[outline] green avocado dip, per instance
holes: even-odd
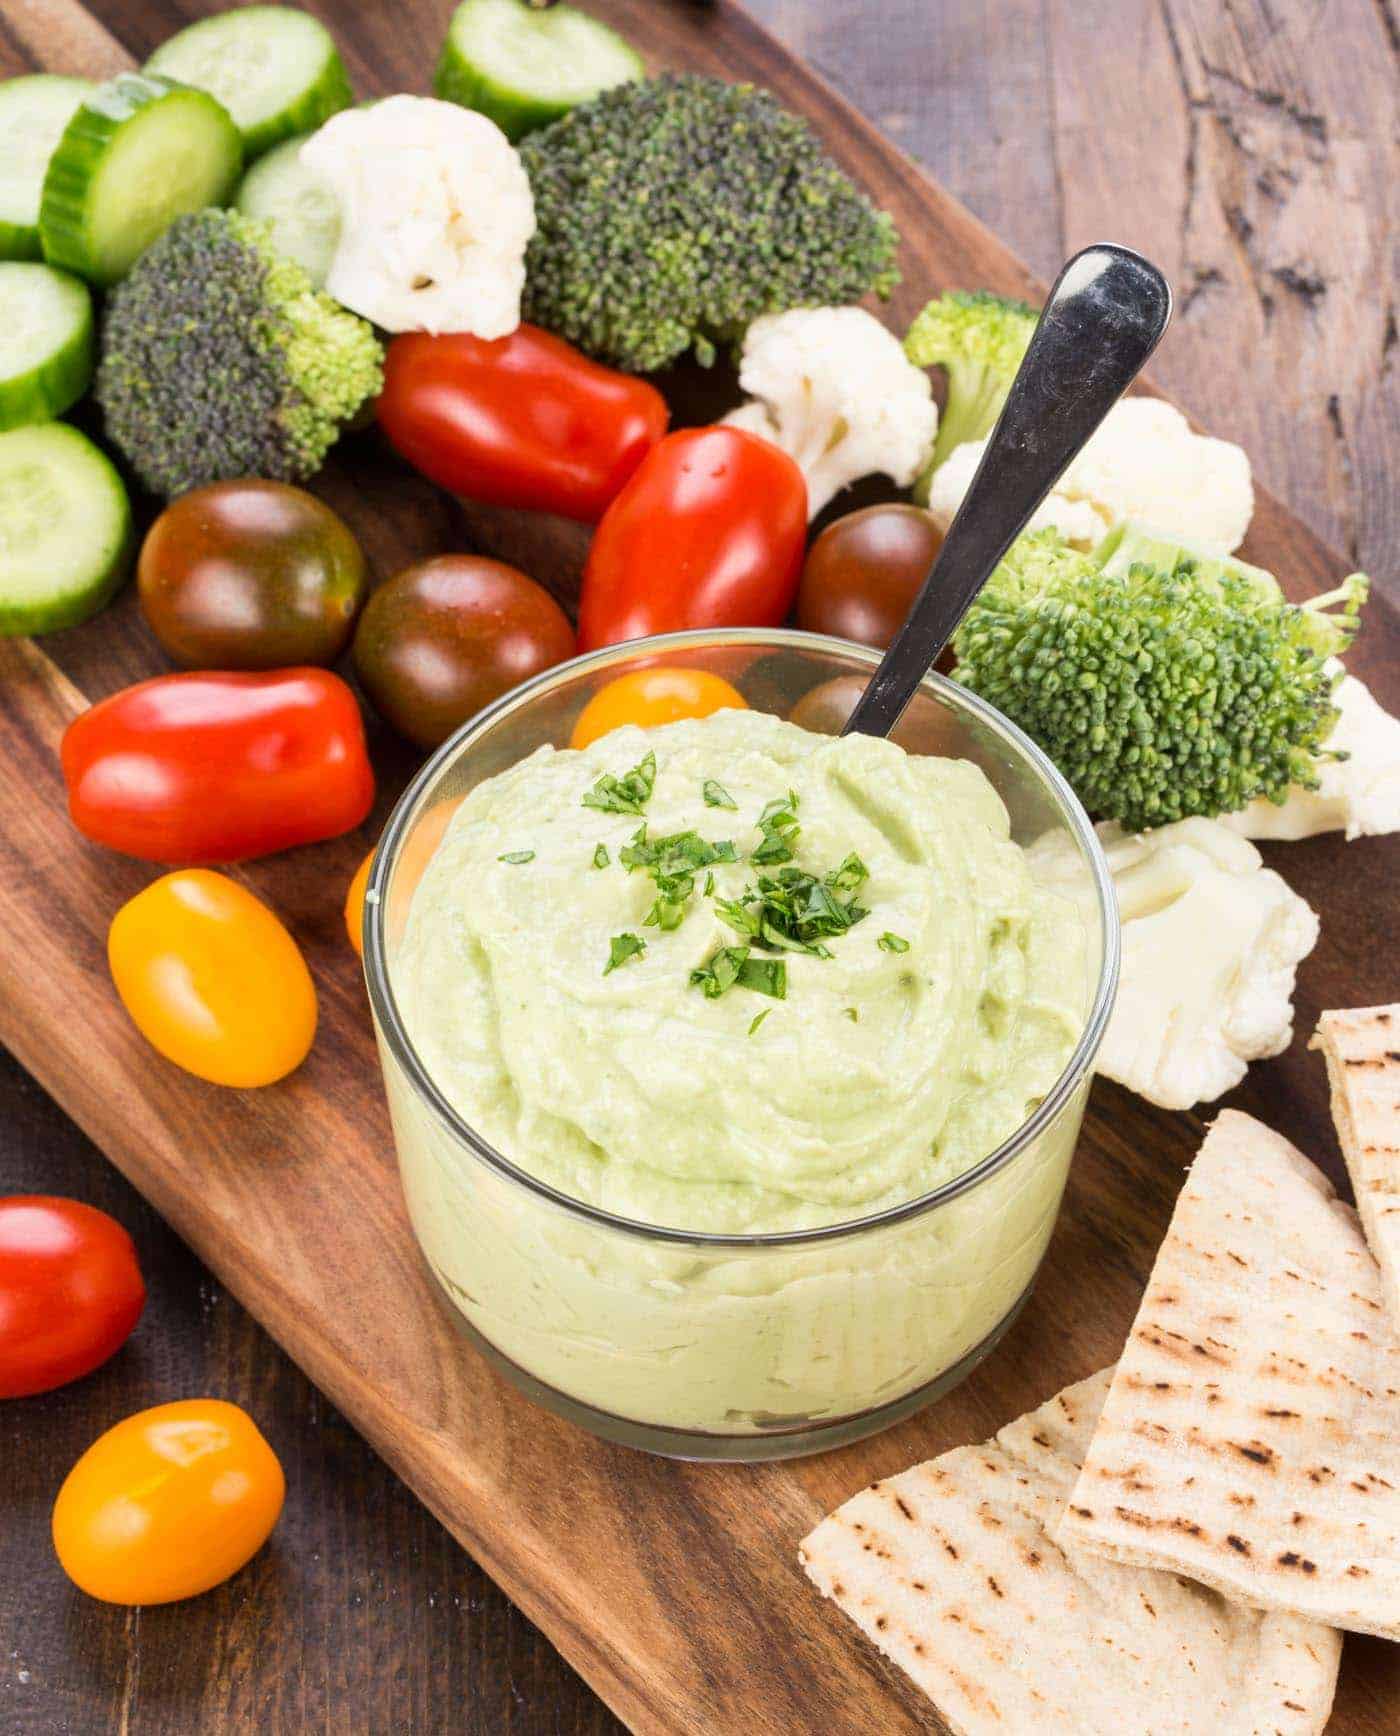
[[[567,1197],[641,1224],[730,1237],[812,1230],[896,1208],[965,1173],[1016,1131],[1062,1074],[1083,1028],[1089,990],[1086,939],[1073,902],[1036,884],[988,777],[969,761],[911,756],[884,739],[820,737],[761,712],[730,710],[648,731],[624,727],[580,752],[544,748],[469,792],[418,883],[391,975],[407,1031],[429,1076],[466,1123],[514,1164]],[[456,1304],[494,1348],[546,1384],[598,1410],[680,1428],[736,1432],[868,1410],[936,1378],[994,1331],[1028,1286],[1052,1225],[1079,1117],[1057,1123],[1008,1165],[937,1211],[832,1239],[740,1250],[650,1238],[579,1217],[477,1163],[390,1073],[390,1094],[410,1210],[431,1265]]]

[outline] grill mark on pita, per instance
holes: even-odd
[[[1275,1455],[1271,1449],[1261,1443],[1255,1441],[1247,1444],[1234,1442],[1229,1443],[1235,1452],[1254,1463],[1267,1468],[1273,1468],[1275,1461]]]
[[[1316,1563],[1291,1551],[1285,1551],[1278,1556],[1277,1560],[1279,1565],[1299,1570],[1308,1575],[1316,1574],[1317,1568]]]
[[[1248,1557],[1251,1553],[1251,1547],[1245,1540],[1234,1533],[1229,1533],[1226,1537],[1227,1544],[1238,1553]]]

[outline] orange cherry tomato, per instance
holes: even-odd
[[[350,882],[344,907],[344,918],[350,943],[357,954],[362,955],[362,938],[365,898],[375,851],[373,846],[366,854]]]
[[[310,1049],[317,1023],[317,1000],[310,973],[294,940],[274,913],[249,891],[226,876],[208,869],[189,869],[165,875],[131,899],[115,916],[108,935],[109,966],[119,995],[137,1028],[162,1055],[199,1077],[220,1084],[245,1087],[269,1084],[295,1070]]]
[[[579,750],[627,723],[649,728],[687,718],[701,718],[725,708],[747,709],[746,700],[726,679],[707,671],[669,666],[657,666],[635,670],[615,679],[593,695],[576,721],[569,746]]]
[[[249,1416],[236,1405],[215,1399],[193,1399],[158,1406],[132,1415],[102,1434],[74,1465],[58,1494],[52,1517],[53,1542],[63,1569],[79,1588],[102,1601],[126,1605],[160,1604],[191,1597],[222,1583],[243,1567],[269,1537],[284,1504],[285,1480],[279,1460]]]

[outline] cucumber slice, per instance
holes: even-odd
[[[146,69],[208,91],[226,108],[241,133],[246,157],[251,160],[293,134],[311,131],[354,100],[344,64],[326,27],[306,13],[278,5],[254,5],[225,12],[192,24],[165,42],[149,59]]]
[[[606,89],[645,76],[641,58],[625,39],[606,25],[566,4],[537,7],[524,0],[462,0],[452,17],[435,74],[434,89],[439,97],[485,113],[513,140],[552,121]]]
[[[40,74],[13,78],[0,84],[0,259],[39,260],[42,256],[38,226],[40,195],[49,159],[79,103],[97,87],[89,80]]]
[[[112,464],[86,436],[64,423],[54,422],[0,433],[0,634],[13,635],[52,631],[85,620],[111,598],[129,572],[134,546],[131,510],[125,487]]]
[[[116,282],[177,216],[224,202],[238,178],[242,156],[238,131],[221,105],[205,92],[144,74],[121,74],[88,97],[75,112],[50,161],[43,188],[39,224],[45,259],[102,286]]]
[[[322,288],[340,237],[341,217],[338,198],[326,179],[300,162],[300,149],[310,134],[301,134],[283,142],[261,157],[243,178],[235,202],[240,213],[269,224],[273,248],[303,265],[316,289]]]
[[[83,394],[91,378],[94,364],[94,333],[91,295],[86,285],[70,275],[36,262],[0,262],[0,370],[0,430],[47,421],[61,414]]]

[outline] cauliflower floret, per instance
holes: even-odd
[[[1298,964],[1314,947],[1320,930],[1316,914],[1277,873],[1263,867],[1258,850],[1214,819],[1190,818],[1141,835],[1125,834],[1115,822],[1097,826],[1114,881],[1122,923],[1122,966],[1117,1000],[1095,1068],[1164,1108],[1181,1109],[1216,1099],[1241,1082],[1249,1061],[1281,1053],[1292,1038],[1292,997]],[[1033,845],[1029,854],[1035,879],[1090,904],[1074,847],[1058,834]]]
[[[1360,679],[1345,674],[1332,694],[1340,715],[1325,740],[1318,764],[1319,787],[1313,790],[1294,785],[1281,805],[1259,798],[1237,813],[1223,817],[1223,823],[1244,838],[1295,840],[1342,829],[1348,839],[1400,832],[1400,719],[1387,713]],[[1349,757],[1335,761],[1324,757],[1327,751],[1345,752]]]
[[[389,331],[468,332],[488,340],[506,335],[518,327],[525,276],[524,254],[536,224],[530,183],[515,149],[492,120],[450,102],[402,94],[333,116],[302,148],[299,159],[322,176],[334,192],[341,208],[340,238],[324,286],[337,301]]]
[[[1204,543],[1232,551],[1244,540],[1253,511],[1251,467],[1243,449],[1229,442],[1195,434],[1180,411],[1158,399],[1126,398],[1113,408],[1032,519],[1030,529],[1054,527],[1076,547],[1088,552],[1114,526],[1130,519],[1145,521],[1166,536]],[[928,506],[946,528],[961,503],[987,443],[983,440],[959,446],[933,476]]]
[[[900,487],[911,485],[923,465],[937,431],[938,413],[928,376],[908,360],[898,339],[868,312],[856,307],[796,309],[755,319],[745,334],[739,377],[741,388],[754,399],[725,417],[724,422],[763,436],[785,449],[805,472],[810,519],[849,482],[873,473],[887,474]]]
[[[1088,500],[1071,500],[1057,489],[1049,494],[1032,515],[1026,528],[1027,532],[1053,529],[1082,553],[1091,551],[1101,539],[1108,523]],[[970,486],[987,444],[986,439],[961,443],[934,473],[931,481],[928,508],[944,529],[950,524]]]

